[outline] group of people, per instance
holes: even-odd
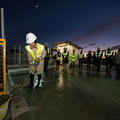
[[[38,73],[37,74],[38,81],[36,86],[34,87],[36,88],[42,87],[42,78],[43,72],[47,73],[47,68],[49,63],[50,55],[50,50],[47,46],[47,43],[46,43],[43,45],[39,44],[36,35],[32,33],[28,33],[26,36],[26,44],[29,44],[25,46],[25,48],[27,52],[29,64],[30,82],[29,88],[33,88],[34,86],[34,73]],[[61,59],[62,57],[63,69],[65,71],[67,71],[67,64],[70,63],[70,67],[73,68],[75,67],[75,64],[78,59],[79,61],[79,67],[82,68],[83,64],[83,63],[87,64],[87,68],[88,70],[92,68],[93,69],[94,69],[98,72],[100,72],[101,63],[104,64],[102,63],[103,57],[103,51],[100,50],[100,48],[97,48],[97,51],[93,53],[90,52],[92,51],[88,51],[85,58],[83,51],[81,50],[79,54],[77,55],[75,50],[74,49],[70,55],[69,52],[66,47],[64,50],[62,54],[58,48],[57,52],[54,58],[55,58],[56,68],[58,71]],[[114,53],[109,47],[106,52],[105,50],[104,61],[105,59],[104,63],[106,67],[106,72],[111,72],[112,67],[115,63],[116,67],[116,70],[119,75],[120,71],[120,47],[116,53]]]
[[[93,54],[90,50],[86,55],[86,58],[83,52],[83,51],[82,49],[78,55],[77,55],[74,49],[71,55],[69,55],[69,51],[67,51],[67,48],[64,48],[63,54],[62,52],[61,54],[59,49],[58,49],[56,54],[54,58],[55,58],[56,64],[56,69],[59,70],[60,61],[62,60],[63,68],[63,70],[67,70],[67,65],[70,61],[70,67],[73,67],[74,68],[76,61],[79,60],[79,68],[82,68],[83,64],[83,63],[87,65],[87,69],[90,70],[92,67],[92,70],[96,70],[99,74],[101,66],[101,64],[102,64],[106,66],[106,72],[109,73],[111,72],[112,66],[116,66],[117,73],[118,72],[120,72],[120,65],[119,67],[120,63],[120,50],[119,48],[117,52],[113,52],[108,46],[108,48],[105,52],[104,50],[104,54],[103,56],[103,51],[100,50],[100,48],[97,48],[97,51],[93,52]]]
[[[66,71],[67,71],[67,65],[70,61],[70,67],[73,67],[73,69],[77,60],[77,57],[74,49],[71,55],[69,55],[69,50],[68,52],[67,48],[64,48],[64,50],[62,54],[58,48],[57,52],[58,53],[56,53],[54,58],[56,62],[56,70],[59,70],[60,62],[62,58],[63,70]]]
[[[100,50],[100,48],[97,48],[97,51],[92,54],[90,50],[86,56],[86,62],[89,69],[92,67],[92,69],[96,68],[97,72],[100,72],[101,64],[105,66],[106,66],[106,71],[107,73],[111,73],[111,70],[113,66],[117,66],[115,67],[118,68],[118,67],[120,63],[120,56],[119,58],[120,54],[120,49],[119,47],[118,51],[115,52],[113,51],[108,47],[109,48],[105,51],[104,52]],[[119,69],[115,69],[117,70],[118,73],[120,71]],[[104,53],[104,56],[103,54]]]
[[[63,54],[62,52],[63,64],[64,71],[65,70],[67,70],[67,65],[69,61],[68,60],[69,53],[65,47]],[[55,55],[56,66],[56,70],[59,70],[59,67],[61,59],[61,54],[59,49],[58,49],[56,54]]]

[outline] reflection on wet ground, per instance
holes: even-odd
[[[116,77],[115,71],[113,70],[111,74],[107,74],[103,69],[99,74],[94,71],[87,71],[86,68],[80,69],[76,68],[72,69],[68,69],[68,71],[64,72],[61,66],[59,72],[54,69],[49,70],[48,74],[43,76],[47,83],[45,83],[43,88],[40,88],[36,90],[30,90],[26,88],[23,89],[23,93],[30,108],[30,111],[25,113],[17,118],[17,120],[69,120],[120,120],[120,84],[119,77]],[[16,83],[22,84],[24,80],[26,77],[26,75],[23,75],[19,76],[14,76],[13,78]],[[7,120],[11,120],[10,116],[10,112],[7,119]]]
[[[61,89],[65,86],[64,85],[63,73],[60,72],[59,75],[57,86],[60,90]]]

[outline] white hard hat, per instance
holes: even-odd
[[[26,36],[26,43],[29,44],[33,43],[37,38],[35,34],[31,33],[28,33]]]

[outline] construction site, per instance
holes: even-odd
[[[12,36],[11,33],[15,26],[6,35],[5,28],[5,24],[9,29],[9,23],[5,22],[5,12],[6,12],[4,8],[0,8],[1,29],[0,34],[0,120],[68,120],[120,120],[120,93],[119,95],[120,87],[120,44],[119,37],[111,29],[111,26],[120,26],[120,21],[118,18],[113,20],[106,20],[104,24],[95,26],[88,30],[78,35],[71,40],[65,38],[62,40],[60,40],[62,35],[57,34],[57,31],[63,34],[65,30],[54,30],[54,37],[48,33],[46,34],[44,33],[44,29],[46,22],[45,22],[44,26],[40,25],[43,30],[40,35],[40,36],[48,34],[48,38],[42,37],[43,41],[40,39],[39,41],[39,33],[35,27],[37,33],[33,28],[33,32],[29,32],[25,31],[24,36],[24,40],[21,40],[20,34],[22,34],[22,31],[19,35],[19,39],[15,40],[18,33],[16,28],[16,35]],[[110,39],[112,41],[105,40],[107,34],[109,38],[113,35],[106,32],[109,32],[105,29],[110,29],[118,37],[115,42]],[[38,18],[38,11],[40,6],[39,1],[34,1],[35,14]],[[53,12],[55,8],[53,6],[51,11],[47,10],[50,15],[54,13],[57,17],[57,14]],[[16,17],[16,21],[23,18],[20,13],[20,17]],[[54,4],[58,5],[57,1],[56,3],[47,3],[48,6]],[[54,22],[50,22],[54,19],[49,20],[49,24],[57,24]],[[31,31],[33,27],[29,20],[28,24],[30,24]],[[42,0],[42,4],[45,8],[46,2],[45,4]],[[39,11],[42,14],[47,11]],[[62,26],[62,22],[59,20],[60,26]],[[17,3],[19,9],[22,5],[25,7],[22,3],[20,7]],[[14,40],[9,40],[11,36]],[[44,40],[49,38],[51,36],[50,40]],[[62,7],[61,11],[66,8]],[[40,18],[43,23],[44,19]],[[55,39],[57,35],[58,40]],[[73,35],[74,31],[70,34]],[[74,5],[69,4],[71,5],[67,8]],[[54,27],[54,25],[49,27]],[[4,7],[9,10],[7,7]],[[70,21],[69,25],[70,24],[72,26]],[[25,1],[25,5],[27,4]],[[85,29],[84,27],[81,29]]]

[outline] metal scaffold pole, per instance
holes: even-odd
[[[5,39],[5,38],[4,25],[4,10],[5,9],[1,8],[1,30],[2,38]]]

